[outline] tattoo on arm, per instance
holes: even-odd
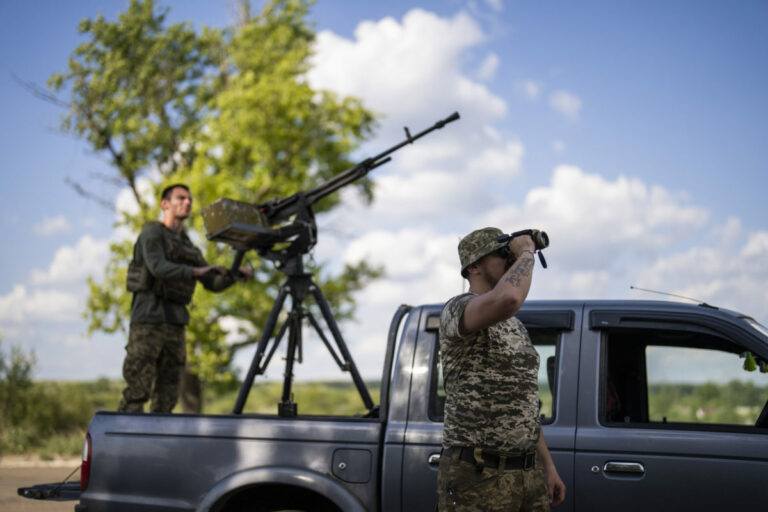
[[[532,268],[534,264],[534,260],[533,257],[527,257],[518,259],[513,266],[509,269],[506,281],[510,283],[514,286],[520,286],[522,277],[530,277]]]

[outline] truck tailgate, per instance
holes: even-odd
[[[371,508],[376,504],[381,423],[377,419],[312,417],[282,418],[271,416],[212,416],[104,413],[96,414],[90,426],[93,453],[90,484],[80,499],[96,510],[107,504],[120,504],[135,510],[193,510],[241,487],[272,482],[287,475],[297,475],[309,486],[316,485],[334,489]]]

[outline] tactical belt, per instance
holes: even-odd
[[[479,467],[484,466],[506,470],[517,469],[529,470],[535,468],[536,456],[536,452],[532,452],[524,454],[506,456],[479,450],[476,458],[476,449],[472,447],[457,447],[443,449],[443,456],[451,457],[458,452],[458,459],[474,464]],[[482,459],[479,462],[478,458]]]

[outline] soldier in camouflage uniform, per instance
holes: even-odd
[[[458,247],[463,276],[470,281],[469,293],[451,298],[444,307],[440,321],[440,344],[446,394],[443,448],[438,475],[439,511],[546,511],[564,501],[565,487],[555,467],[541,432],[538,399],[538,379],[539,357],[523,324],[513,316],[523,304],[531,285],[535,246],[530,236],[517,237],[508,242],[496,242],[502,231],[496,228],[484,228],[471,233],[461,240]]]
[[[177,401],[186,359],[185,327],[190,321],[186,307],[190,302],[198,279],[210,291],[220,291],[232,285],[236,279],[225,267],[208,265],[199,249],[194,246],[183,230],[183,221],[190,215],[192,200],[188,187],[177,183],[166,188],[161,195],[162,222],[149,222],[143,227],[134,247],[134,256],[129,268],[127,279],[127,290],[133,292],[129,338],[123,368],[123,374],[126,384],[118,411],[143,412],[143,404],[151,398],[151,412],[171,412]],[[252,269],[241,266],[240,271],[244,279],[252,278]]]

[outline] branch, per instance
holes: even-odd
[[[258,342],[260,340],[256,338],[250,338],[227,345],[229,352],[231,358],[234,354],[234,353],[241,349]]]
[[[98,172],[89,172],[89,177],[93,178],[108,184],[118,187],[123,187],[124,183],[122,179],[102,173]]]
[[[54,105],[67,109],[72,108],[70,104],[63,101],[31,81],[24,81],[13,72],[12,71],[8,71],[11,76],[18,84],[36,97]]]
[[[72,186],[78,194],[86,198],[86,199],[95,201],[103,207],[113,212],[117,211],[116,210],[116,205],[112,202],[102,198],[88,191],[82,187],[79,183],[75,182],[68,177],[64,179],[68,185]]]

